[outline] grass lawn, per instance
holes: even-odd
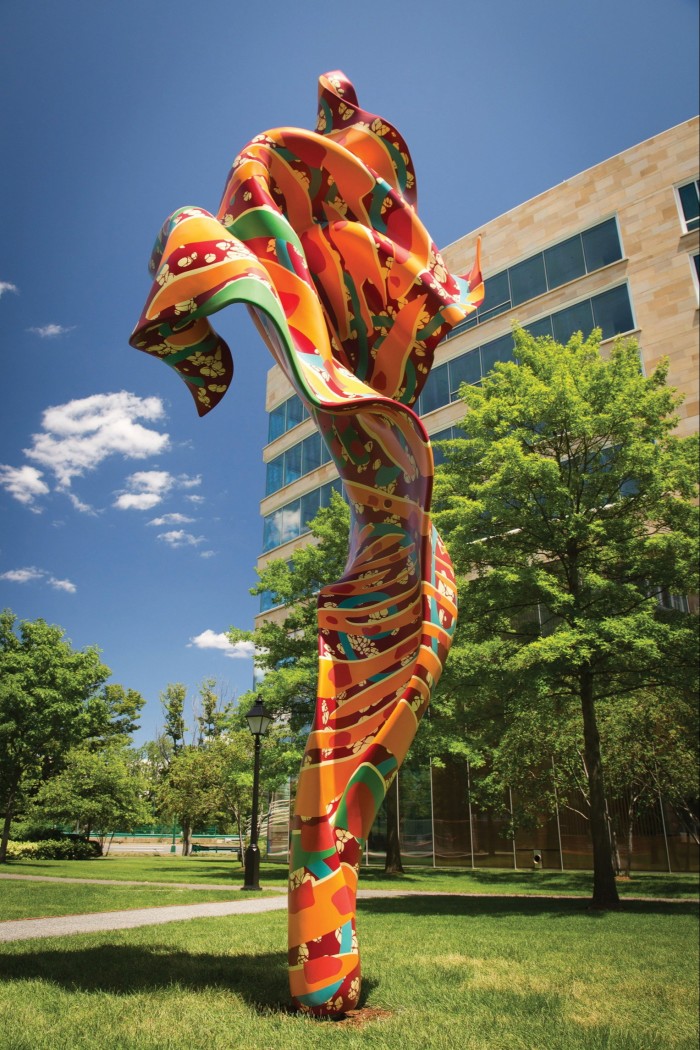
[[[86,884],[37,882],[2,880],[0,884],[0,920],[32,918],[140,908],[247,899],[261,895],[238,890],[224,891],[211,890],[206,888],[192,890],[157,887],[96,885]]]
[[[461,869],[422,867],[409,867],[403,876],[385,876],[381,867],[362,868],[359,888],[427,890],[437,892],[506,894],[571,894],[589,896],[592,889],[592,873],[588,871],[569,872],[496,869]],[[188,858],[165,855],[154,857],[129,857],[117,856],[85,861],[12,861],[0,868],[0,872],[86,878],[226,885],[238,890],[243,884],[243,868],[235,858],[195,856]],[[699,874],[635,873],[629,881],[623,879],[618,885],[620,895],[698,899]],[[287,877],[285,865],[262,863],[260,875],[261,886],[285,886]]]
[[[319,1021],[288,1013],[284,912],[205,919],[126,931],[10,943],[0,946],[0,1048],[7,1050],[218,1050],[235,1046],[250,1050],[575,1050],[697,1050],[698,910],[694,903],[629,902],[615,912],[588,911],[581,902],[538,899],[483,899],[424,895],[416,898],[375,899],[361,902],[358,921],[364,972],[364,1013],[340,1022]]]

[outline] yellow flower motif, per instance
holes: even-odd
[[[343,121],[348,121],[353,117],[355,112],[354,108],[350,106],[344,102],[340,102],[338,109],[339,115],[342,117]]]
[[[226,370],[220,359],[220,351],[217,351],[216,358],[213,356],[209,356],[205,358],[205,362],[201,367],[201,373],[206,376],[210,376],[214,378],[224,375]]]
[[[156,281],[161,287],[173,280],[175,275],[170,270],[169,266],[166,262],[156,276]]]
[[[183,268],[189,266],[194,261],[198,258],[197,252],[192,252],[191,256],[184,256],[178,260],[178,266]]]
[[[324,132],[327,125],[325,112],[321,111],[319,113],[316,125],[316,131],[320,133]]]
[[[298,950],[297,961],[300,964],[308,960],[309,956],[309,951],[307,943],[303,943],[298,946]]]
[[[377,117],[370,126],[372,131],[376,134],[380,136],[386,136],[389,132],[389,127],[383,123],[381,119]]]
[[[208,384],[207,389],[214,393],[223,393],[227,390],[227,386],[224,384],[216,385],[218,384]]]
[[[252,198],[252,193],[248,190],[246,190],[243,195],[244,202],[245,201],[250,201]]]
[[[197,389],[197,400],[203,404],[208,407],[211,405],[211,400],[208,395],[204,388],[201,387]]]
[[[176,314],[180,314],[189,313],[196,309],[196,303],[194,299],[190,299],[176,304],[174,308]]]

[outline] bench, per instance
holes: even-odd
[[[191,847],[191,852],[196,853],[213,851],[214,852],[232,852],[236,853],[239,860],[242,860],[242,852],[240,846],[217,844],[205,845],[197,843],[193,843]]]

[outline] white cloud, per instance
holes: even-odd
[[[49,577],[47,582],[56,589],[63,590],[69,593],[75,593],[77,590],[77,586],[67,579],[60,580],[54,577]]]
[[[50,323],[44,326],[32,327],[28,330],[33,333],[38,335],[43,338],[50,338],[62,335],[73,330],[75,326],[66,327],[59,324]]]
[[[97,511],[90,505],[82,501],[72,492],[68,492],[67,494],[70,501],[74,508],[79,511],[93,516],[97,516]]]
[[[206,550],[201,552],[200,553],[200,557],[207,559],[215,556],[216,552],[213,550]]]
[[[24,568],[9,570],[4,573],[0,574],[0,580],[5,580],[16,583],[23,584],[34,582],[41,582],[60,590],[70,593],[76,593],[77,589],[76,585],[71,581],[67,579],[58,579],[46,570],[35,567],[26,567]]]
[[[39,513],[39,508],[33,506],[35,498],[48,494],[50,490],[48,485],[42,479],[44,474],[34,467],[27,465],[20,467],[13,467],[6,465],[0,465],[0,483],[13,497],[33,510]]]
[[[0,575],[0,579],[6,580],[22,584],[41,579],[45,576],[45,571],[33,567],[28,567],[20,569],[9,570]]]
[[[192,494],[185,497],[188,501],[198,505],[205,502],[205,497],[200,495]]]
[[[173,548],[178,548],[186,546],[196,546],[204,541],[204,536],[197,537],[183,530],[172,530],[167,532],[158,534],[158,538],[162,540]]]
[[[189,488],[201,484],[201,476],[191,477],[187,475],[175,476],[166,471],[151,470],[133,473],[126,481],[127,489],[119,494],[113,505],[118,509],[149,510],[158,505],[172,489]],[[172,522],[161,521],[162,524],[171,523],[176,524],[189,522],[193,520],[182,515],[165,516],[174,518]]]
[[[161,420],[164,416],[163,404],[158,397],[142,398],[125,391],[108,394],[97,394],[46,409],[42,418],[42,432],[32,435],[32,445],[24,451],[28,458],[37,462],[55,474],[59,489],[68,490],[73,479],[93,470],[111,455],[121,455],[128,459],[141,459],[161,453],[169,445],[169,435],[144,426],[139,419],[150,423]]]
[[[19,290],[17,286],[12,283],[5,281],[0,281],[0,298],[6,292],[18,294]]]
[[[179,513],[169,513],[150,520],[147,524],[151,526],[155,526],[162,527],[170,525],[191,524],[195,519]]]
[[[139,510],[143,511],[152,509],[160,503],[162,497],[156,493],[125,493],[119,496],[113,505],[118,509],[124,510],[131,509]]]
[[[232,644],[224,632],[217,633],[210,629],[206,629],[198,635],[191,638],[188,647],[196,647],[202,649],[213,649],[221,651],[229,658],[238,659],[252,658],[254,654],[254,646],[252,642],[242,641]]]

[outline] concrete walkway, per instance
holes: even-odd
[[[0,922],[0,942],[71,935],[81,933],[95,933],[199,918],[258,913],[286,908],[287,902],[286,895],[225,902],[211,902],[189,905],[155,907],[87,914],[5,921]]]
[[[153,907],[63,916],[0,921],[0,943],[35,938],[46,938],[83,933],[94,933],[208,917],[217,917],[238,914],[252,914],[284,909],[287,905],[286,887],[267,887],[271,895],[225,902],[209,902],[198,904]],[[464,897],[483,899],[574,900],[585,902],[586,898],[571,894],[514,894],[408,890],[358,889],[357,900],[376,898],[395,898],[421,896]],[[238,890],[239,886],[185,883],[136,881],[43,876],[0,873],[0,880],[4,879],[61,883],[79,883],[113,885],[131,885],[199,890]],[[639,901],[671,903],[688,903],[688,899],[624,897],[623,901]]]

